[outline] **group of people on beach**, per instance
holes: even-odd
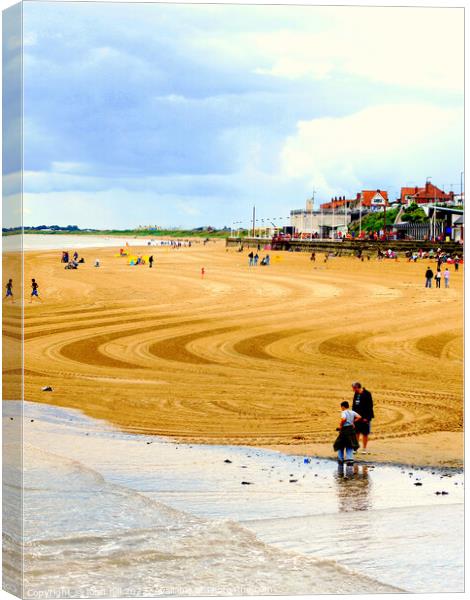
[[[359,452],[364,455],[370,454],[367,449],[369,436],[371,432],[371,422],[375,415],[374,414],[372,394],[358,382],[354,382],[352,385],[353,394],[352,405],[351,409],[348,401],[341,402],[341,418],[339,426],[337,429],[338,435],[333,445],[334,450],[337,452],[339,464],[354,464],[353,453],[358,452],[360,447],[360,438],[362,435],[362,450]]]
[[[258,266],[258,262],[261,266],[269,266],[270,264],[270,257],[268,253],[265,257],[264,256],[260,263],[259,263],[259,256],[257,251],[254,255],[252,250],[248,255],[249,262],[249,266]]]
[[[84,258],[79,258],[79,255],[77,251],[74,252],[72,256],[70,256],[68,251],[62,251],[61,262],[65,264],[65,269],[78,269],[79,264],[81,264],[85,262]]]
[[[444,252],[439,248],[434,256],[434,252],[431,257],[436,259],[436,275],[429,265],[426,270],[425,277],[426,280],[425,287],[432,288],[432,280],[434,279],[437,288],[441,288],[441,280],[444,279],[444,284],[446,288],[450,287],[450,274],[449,265],[453,263],[455,271],[458,271],[461,260],[460,256],[457,253],[453,258]],[[445,264],[446,266],[443,273],[441,270],[441,266]]]

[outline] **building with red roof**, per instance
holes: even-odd
[[[427,181],[424,187],[401,187],[400,202],[403,204],[408,205],[412,203],[421,204],[448,203],[453,203],[455,198],[454,192],[447,193],[428,181]]]

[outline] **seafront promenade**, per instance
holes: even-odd
[[[235,247],[241,244],[245,247],[253,247],[269,245],[275,250],[311,252],[316,251],[321,252],[332,251],[341,255],[349,255],[361,251],[365,253],[375,253],[379,250],[392,250],[401,253],[409,251],[417,251],[421,248],[424,252],[439,248],[453,255],[456,254],[463,255],[464,245],[457,242],[441,242],[425,240],[351,240],[314,239],[310,240],[286,239],[274,241],[268,238],[244,237],[227,237],[226,242],[226,247]]]

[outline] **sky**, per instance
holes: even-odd
[[[24,86],[24,225],[56,224],[98,228],[126,228],[149,224],[167,227],[230,226],[239,221],[248,225],[254,204],[259,218],[287,220],[290,209],[303,207],[315,188],[316,206],[334,196],[354,197],[361,189],[386,189],[393,199],[404,185],[422,185],[429,176],[434,184],[459,192],[463,161],[463,35],[463,8],[406,8],[123,4],[25,2],[23,42]],[[13,197],[18,187],[18,168],[13,164],[6,168],[5,191]],[[10,46],[5,62],[14,56],[15,41]]]

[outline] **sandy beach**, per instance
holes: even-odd
[[[181,249],[151,248],[155,267],[129,265],[116,248],[82,249],[86,262],[76,271],[65,270],[57,250],[25,253],[25,281],[37,278],[43,303],[28,304],[29,290],[25,290],[25,399],[78,409],[90,417],[106,420],[124,431],[153,434],[187,442],[257,446],[295,453],[331,456],[340,400],[352,398],[350,383],[358,379],[373,393],[376,414],[370,443],[371,461],[426,465],[461,466],[463,457],[462,411],[463,407],[463,267],[455,273],[452,265],[450,289],[424,289],[425,262],[358,260],[352,257],[334,258],[325,263],[321,254],[313,264],[305,253],[271,253],[271,267],[248,268],[247,254],[225,249],[224,242],[211,242]],[[14,307],[4,305],[5,334],[15,336],[18,316]],[[18,375],[14,369],[4,374],[4,398],[8,398],[9,385]],[[149,254],[149,247],[131,248],[131,254]],[[93,268],[94,258],[100,258],[101,267]],[[41,392],[42,386],[51,386],[54,392]]]

